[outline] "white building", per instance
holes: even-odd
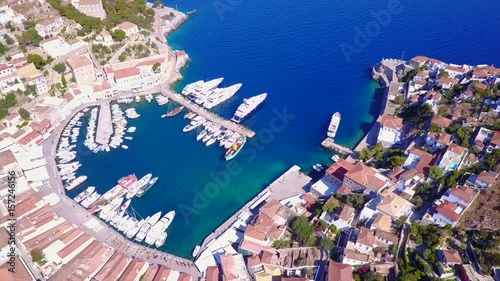
[[[467,154],[469,150],[456,144],[453,143],[448,146],[448,148],[439,161],[439,165],[438,166],[444,170],[444,172],[452,171],[455,170],[459,169],[461,165],[463,160]]]
[[[96,81],[96,72],[95,67],[92,61],[87,55],[81,55],[70,58],[66,61],[70,68],[72,72],[73,76],[76,80],[78,86],[90,85]]]
[[[103,7],[102,1],[100,0],[72,0],[72,5],[81,12],[87,15],[88,16],[102,19],[106,18],[106,13]]]
[[[120,29],[118,30],[123,30],[126,34],[127,38],[128,37],[134,34],[139,33],[139,30],[137,25],[130,22],[123,22],[111,30],[114,31]]]
[[[385,114],[380,116],[378,120],[380,127],[377,141],[381,143],[384,147],[389,148],[396,144],[400,144],[402,140],[403,119],[395,116],[385,115]]]
[[[45,76],[41,73],[38,75],[27,79],[28,84],[31,85],[35,85],[38,94],[43,94],[48,92],[49,91],[49,87],[47,83]]]
[[[110,33],[105,29],[103,29],[96,37],[95,41],[94,39],[94,44],[101,44],[105,46],[110,46],[114,44],[113,39]]]
[[[63,26],[63,22],[62,17],[58,16],[56,17],[50,18],[43,20],[36,24],[35,28],[39,35],[44,38],[47,36],[55,35],[59,34],[59,33]]]
[[[0,7],[0,23],[4,24],[4,25],[8,22],[12,22],[16,24],[23,24],[21,23],[27,19],[22,15],[15,13],[9,6],[5,5]]]
[[[6,76],[0,77],[0,92],[4,95],[5,95],[10,92],[20,90],[24,92],[25,88],[21,80],[21,77],[15,73],[10,73],[12,74]]]
[[[66,54],[71,51],[71,48],[69,44],[60,37],[54,37],[45,40],[41,42],[41,47],[47,54],[53,58],[57,58]]]

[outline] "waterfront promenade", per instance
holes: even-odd
[[[310,177],[300,171],[300,167],[294,165],[277,179],[258,194],[253,199],[248,202],[240,209],[205,238],[201,246],[200,253],[205,250],[212,240],[217,239],[221,234],[232,226],[236,222],[237,222],[240,216],[244,212],[255,215],[251,207],[257,207],[252,205],[258,201],[262,202],[265,199],[270,198],[278,200],[278,201],[295,196],[301,195],[309,190],[309,185],[311,181]]]
[[[47,163],[47,169],[50,176],[50,188],[43,190],[39,192],[41,196],[47,196],[55,193],[61,200],[52,206],[57,215],[78,226],[92,235],[97,240],[108,245],[117,251],[134,257],[143,259],[150,264],[159,264],[181,272],[185,272],[192,275],[194,280],[198,280],[200,274],[194,265],[192,261],[172,255],[138,244],[126,239],[119,233],[97,218],[93,216],[85,209],[66,196],[61,179],[56,167],[55,156],[56,146],[65,124],[72,118],[73,114],[71,114],[64,120],[63,125],[58,127],[42,144]],[[79,111],[86,107],[100,105],[102,102],[87,103],[76,108],[73,113]],[[121,98],[133,95],[127,93],[114,98]],[[77,153],[82,154],[81,148],[77,147]]]
[[[96,133],[96,143],[103,145],[109,144],[109,140],[113,132],[112,124],[111,111],[110,105],[108,101],[103,101],[100,105],[99,114]]]
[[[192,102],[185,98],[181,95],[174,92],[169,89],[163,88],[161,92],[164,95],[175,102],[181,105],[212,122],[216,123],[232,131],[236,132],[249,138],[255,137],[255,132],[241,125],[225,119],[206,109]]]

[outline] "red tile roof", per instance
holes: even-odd
[[[18,143],[22,145],[26,145],[30,143],[34,140],[42,136],[41,135],[39,132],[33,131],[32,131],[18,141]]]
[[[359,184],[366,187],[371,186],[375,187],[377,189],[381,189],[385,185],[385,181],[382,180],[377,177],[378,172],[362,163],[363,162],[359,162],[354,165],[354,167],[344,175]]]
[[[375,232],[365,227],[361,227],[360,230],[359,234],[357,238],[357,243],[359,243],[370,247],[374,247],[373,246],[375,242]]]
[[[121,79],[134,76],[140,76],[140,72],[138,68],[134,67],[129,67],[131,68],[128,68],[117,70],[114,71],[115,75],[115,79]]]
[[[343,181],[345,174],[355,166],[351,163],[343,159],[341,159],[338,161],[326,170],[326,173],[332,175],[341,181]]]
[[[183,272],[179,275],[178,280],[179,281],[190,281],[192,280],[192,276],[186,273]]]
[[[464,68],[448,65],[445,67],[445,71],[452,71],[461,73],[465,73],[465,69],[462,69]]]
[[[440,77],[438,81],[439,81],[440,84],[450,84],[454,85],[458,84],[459,81],[453,78],[445,77]]]
[[[446,263],[451,264],[461,264],[462,262],[462,260],[458,251],[454,250],[442,250]]]
[[[160,267],[153,281],[160,281],[167,280],[172,270],[172,269],[169,268],[165,266],[160,266]]]
[[[494,132],[496,133],[494,133],[490,142],[492,144],[498,146],[500,146],[500,130],[496,131]]]
[[[477,190],[474,189],[466,186],[458,187],[459,186],[455,186],[451,188],[451,194],[469,203],[473,202],[475,198],[478,194]]]
[[[7,263],[3,263],[0,267],[0,280],[5,281],[30,281],[34,280],[28,270],[24,265],[24,263],[20,262],[20,257],[16,255],[15,259],[19,262],[16,263],[15,272],[13,273],[9,271],[10,267],[11,266]]]
[[[126,270],[124,272],[120,277],[119,281],[135,281],[139,276],[139,274],[147,264],[145,261],[139,258],[135,258],[128,266]]]
[[[478,178],[477,179],[481,181],[490,185],[494,183],[494,182],[498,176],[498,173],[497,173],[493,171],[482,171],[478,176]]]
[[[448,150],[456,154],[461,155],[465,152],[465,148],[458,145],[454,143],[453,143],[448,146]]]
[[[339,263],[331,260],[329,261],[328,272],[328,281],[354,281],[353,276],[352,270],[352,266],[351,265]]]
[[[454,212],[457,208],[457,205],[447,200],[446,200],[436,208],[436,211],[449,219],[456,222],[461,218],[461,215]]]
[[[230,254],[225,253],[225,254],[220,256],[220,261],[223,273],[223,275],[225,280],[238,280],[239,276],[238,275],[238,269],[235,264],[234,261],[233,256]]]
[[[449,119],[441,116],[439,115],[434,115],[434,116],[431,121],[431,123],[443,128],[447,128],[448,127],[452,124],[452,120]]]
[[[403,119],[398,117],[384,114],[379,117],[379,121],[383,127],[391,128],[392,129],[399,130],[402,128],[403,124]]]
[[[219,274],[220,274],[218,266],[210,266],[208,267],[207,268],[206,281],[219,281]],[[251,256],[250,258],[249,256],[249,262],[250,260]],[[255,256],[253,257],[257,257],[257,258],[259,257]]]

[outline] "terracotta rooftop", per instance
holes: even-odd
[[[353,270],[351,265],[339,263],[331,260],[329,261],[328,272],[328,281],[354,281],[353,276]]]
[[[498,173],[497,173],[493,171],[482,171],[478,176],[478,178],[477,179],[481,181],[490,185],[494,183],[494,182],[498,177]]]
[[[105,29],[103,29],[100,33],[101,36],[104,37],[111,37],[111,36],[110,32]]]
[[[143,260],[139,258],[136,258],[132,260],[132,261],[128,266],[124,272],[120,277],[121,278],[117,280],[120,281],[133,281],[137,280],[140,276],[139,275],[144,268],[150,264],[147,263]]]
[[[172,269],[169,268],[165,266],[160,266],[160,267],[153,281],[163,281],[168,279],[170,274],[172,270]]]
[[[67,245],[56,254],[62,259],[66,258],[68,256],[73,253],[84,244],[88,242],[89,240],[93,239],[91,235],[84,233],[84,234],[80,236],[73,241]],[[79,234],[76,231],[75,234]]]
[[[439,115],[434,115],[431,121],[431,123],[436,125],[442,128],[446,128],[450,126],[452,124],[452,120],[449,119],[441,116]]]
[[[278,200],[274,199],[268,199],[264,205],[259,209],[260,214],[266,215],[268,217],[272,219],[276,216],[280,208],[283,207],[283,203],[282,205]]]
[[[124,269],[129,263],[131,259],[131,257],[125,254],[121,253],[115,252],[115,254],[111,257],[94,278],[96,280],[102,281],[113,280],[117,280],[120,275]]]
[[[408,201],[402,197],[395,194],[391,192],[387,192],[383,194],[384,197],[377,207],[378,210],[391,217],[396,217],[401,209],[408,203]]]
[[[42,135],[38,132],[34,131],[32,131],[25,136],[19,140],[18,139],[18,143],[22,145],[26,145],[30,143],[34,140],[40,137]]]
[[[248,225],[246,228],[244,235],[255,239],[264,241],[267,240],[267,236],[265,232],[262,232],[258,230],[253,226],[252,225]]]
[[[118,25],[116,28],[124,30],[132,29],[133,28],[138,26],[132,23],[127,21],[128,22],[124,22]]]
[[[330,167],[325,172],[335,177],[341,181],[343,181],[345,174],[355,166],[351,163],[343,159],[341,159],[335,163]]]
[[[443,254],[444,257],[447,264],[461,264],[462,262],[462,260],[458,251],[456,250],[442,250]]]
[[[371,225],[372,228],[376,228],[378,230],[390,231],[392,226],[392,221],[390,217],[382,213],[378,213],[375,217],[375,218]]]
[[[236,266],[232,255],[230,254],[225,253],[225,254],[220,256],[220,261],[222,269],[224,279],[227,280],[238,280],[239,276],[238,274],[239,272],[238,268]]]
[[[1,172],[4,168],[4,167],[8,166],[17,162],[16,157],[15,159],[14,155],[11,150],[5,150],[0,152],[0,170]]]
[[[447,200],[446,200],[436,208],[436,210],[437,212],[443,215],[449,219],[456,222],[461,218],[461,215],[456,213],[455,210],[457,209],[457,205],[453,204],[453,203]]]
[[[130,68],[121,69],[117,70],[114,71],[115,74],[114,75],[115,79],[121,79],[134,76],[140,76],[140,71],[138,68],[134,67],[130,67]]]
[[[364,262],[368,262],[369,260],[369,255],[357,252],[357,251],[351,249],[345,248],[344,251],[344,255],[345,257],[350,259]]]
[[[8,263],[3,263],[0,267],[0,280],[5,281],[32,281],[34,280],[28,270],[20,260],[20,256],[16,256],[16,261],[18,261],[16,264],[15,273],[9,272],[10,266]]]
[[[451,135],[443,132],[443,133],[438,134],[438,137],[437,142],[444,145],[448,145],[451,141]]]
[[[85,55],[81,55],[73,57],[72,57],[66,60],[67,64],[72,68],[70,69],[77,69],[82,67],[89,66],[93,64],[91,60]]]
[[[50,277],[49,281],[58,281],[62,280],[73,281],[82,281],[87,280],[88,276],[94,273],[106,263],[114,252],[114,250],[107,246],[97,241],[93,241],[91,244],[52,276]]]
[[[179,281],[190,281],[192,280],[192,276],[186,273],[183,272],[179,275],[178,280]]]
[[[454,85],[458,84],[459,81],[453,78],[447,77],[442,77],[444,76],[440,77],[438,81],[440,82],[438,83],[445,84],[450,84]]]
[[[378,190],[382,188],[385,184],[385,181],[377,177],[378,172],[362,163],[363,162],[359,162],[354,165],[354,167],[348,171],[345,175],[352,180],[361,185],[366,187],[371,186],[375,187]]]
[[[207,268],[206,281],[219,281],[219,270],[218,266],[210,266]]]
[[[396,235],[390,232],[382,230],[376,230],[375,235],[375,237],[381,239],[386,240],[395,244],[397,244],[399,241],[399,237]]]
[[[2,249],[6,246],[8,245],[8,240],[10,236],[5,227],[0,227],[0,249]]]
[[[453,143],[448,146],[448,151],[450,151],[458,155],[462,155],[465,151],[465,148],[458,145],[454,143]]]
[[[348,221],[355,212],[355,209],[352,207],[348,205],[344,204],[339,209],[341,210],[339,216],[339,218],[345,221]]]
[[[493,135],[491,141],[490,139],[490,144],[497,145],[495,146],[500,146],[500,129],[499,131],[495,131]]]
[[[380,122],[382,126],[396,130],[400,130],[403,126],[403,119],[399,117],[388,115],[385,114],[380,116],[378,121]]]
[[[149,266],[147,270],[143,276],[142,281],[153,281],[156,274],[158,272],[159,266],[155,264],[153,264]]]
[[[428,58],[424,56],[416,56],[412,58],[411,61],[412,61],[422,64],[427,62],[428,60]]]
[[[445,71],[452,71],[460,73],[464,73],[466,72],[464,68],[448,65],[445,67]]]
[[[470,187],[465,186],[457,187],[459,186],[455,186],[451,188],[451,192],[450,193],[456,197],[460,198],[460,199],[469,203],[473,202],[475,198],[478,194],[477,190]]]
[[[370,247],[374,247],[373,246],[375,242],[375,238],[374,231],[371,230],[365,227],[360,227],[360,231],[356,242]]]

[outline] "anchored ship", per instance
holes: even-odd
[[[165,232],[168,227],[169,227],[175,216],[175,211],[170,211],[157,222],[151,229],[147,234],[147,235],[145,239],[145,243],[150,244],[148,245],[153,245],[155,242],[163,232]]]
[[[333,114],[328,128],[327,136],[331,138],[334,138],[337,132],[338,128],[341,119],[341,115],[340,112],[337,112]]]
[[[225,156],[225,160],[228,161],[234,158],[239,152],[242,149],[246,142],[246,137],[242,135],[239,136],[239,137],[233,145],[226,151]]]
[[[161,211],[159,212],[158,212],[147,220],[141,227],[138,234],[136,235],[135,240],[139,242],[143,241],[147,234],[149,232],[153,225],[155,225],[160,219],[161,215]]]
[[[129,199],[133,198],[141,188],[148,184],[148,183],[151,179],[152,175],[153,174],[149,173],[143,177],[138,181],[133,186],[129,187],[126,195],[126,198]]]
[[[234,115],[231,119],[231,121],[233,121],[237,123],[239,123],[247,116],[255,110],[267,97],[267,93],[265,93],[252,97],[248,99],[244,99],[244,101],[237,109]]]
[[[91,194],[95,191],[95,186],[90,186],[84,191],[76,196],[74,199],[75,202],[79,203],[85,199]]]
[[[82,184],[87,180],[87,176],[79,176],[68,184],[65,188],[68,191],[76,188]]]

